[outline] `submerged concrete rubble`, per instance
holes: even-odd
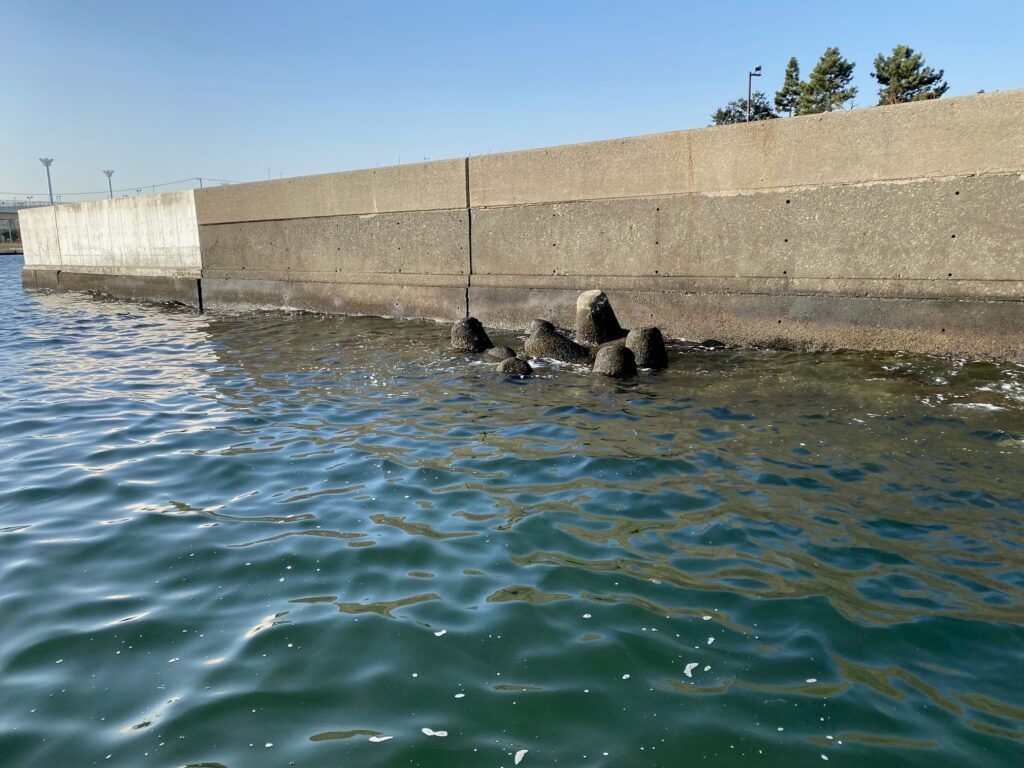
[[[526,357],[549,359],[571,364],[589,366],[593,372],[614,378],[628,378],[638,375],[638,369],[662,369],[668,367],[668,357],[663,336],[659,328],[651,326],[628,331],[622,328],[605,293],[599,289],[581,293],[577,301],[575,340],[560,331],[551,322],[536,318],[530,326],[523,353]],[[510,347],[493,345],[480,321],[472,316],[455,321],[451,330],[452,349],[462,352],[482,353],[490,359],[499,361],[496,370],[507,375],[528,376],[534,372],[530,363]]]

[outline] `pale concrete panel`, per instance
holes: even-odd
[[[107,272],[111,274],[154,274],[197,273],[201,268],[198,234],[192,192],[180,192],[62,205],[43,209],[54,221],[54,242],[59,242],[60,263],[65,267],[87,273]]]
[[[542,275],[735,277],[804,279],[901,280],[1021,281],[1024,277],[1024,179],[1017,174],[954,179],[823,187],[725,196],[687,195],[518,206],[473,210],[473,275]],[[885,290],[876,282],[870,290]]]
[[[469,223],[467,210],[444,210],[254,222],[235,224],[201,225],[200,230],[204,269],[291,271],[298,275],[310,272],[448,274],[468,274]]]
[[[53,207],[25,208],[18,212],[26,267],[61,268],[61,255]]]
[[[199,225],[205,224],[410,211],[465,208],[467,199],[465,159],[442,161],[215,187],[195,191]]]
[[[691,193],[709,193],[1016,171],[1024,170],[1024,89],[1004,92],[710,128],[470,158],[469,166],[471,205],[491,206],[560,201]]]

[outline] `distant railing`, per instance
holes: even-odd
[[[0,199],[0,210],[9,211],[30,207],[49,206],[50,204],[48,200],[39,201],[23,199]]]

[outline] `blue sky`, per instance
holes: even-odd
[[[924,53],[928,64],[945,69],[951,96],[1024,87],[1024,2],[740,2],[569,2],[522,0],[503,2],[282,1],[68,2],[2,0],[6,98],[0,130],[0,196],[46,191],[40,156],[51,156],[56,194],[106,189],[101,169],[114,168],[114,186],[132,188],[195,176],[241,181],[292,176],[705,126],[716,106],[745,95],[747,70],[760,63],[766,75],[754,84],[771,96],[780,84],[787,59],[796,55],[806,76],[825,47],[836,44],[856,65],[857,107],[874,105],[878,86],[869,76],[874,56],[904,42]]]

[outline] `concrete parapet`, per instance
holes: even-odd
[[[985,173],[1019,172],[1024,169],[1024,91],[1011,91],[955,98],[604,141],[470,158],[470,201],[474,207],[695,193],[708,194],[781,188],[825,186],[864,182],[947,177]]]
[[[195,191],[199,225],[239,222],[465,208],[466,204],[466,167],[464,158],[432,162],[215,187]]]
[[[63,271],[117,275],[141,275],[198,278],[202,267],[193,196],[191,191],[185,191],[21,210],[19,214],[25,238],[25,268],[59,269]]]

